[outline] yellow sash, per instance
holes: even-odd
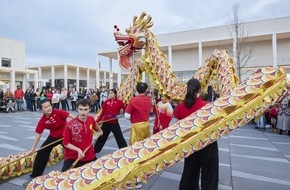
[[[149,121],[144,121],[146,122],[141,122],[132,124],[131,129],[129,143],[131,145],[135,142],[141,141],[149,137],[150,137],[150,125]]]

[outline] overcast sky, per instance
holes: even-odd
[[[281,17],[290,16],[290,5],[289,0],[242,0],[238,1],[230,0],[183,0],[179,1],[173,0],[2,0],[0,3],[0,36],[16,39],[25,42],[26,48],[26,63],[30,64],[69,63],[94,67],[96,66],[96,58],[97,52],[116,50],[118,46],[114,40],[113,31],[113,27],[116,23],[120,27],[120,32],[125,33],[125,29],[132,24],[132,20],[135,15],[139,16],[143,11],[152,16],[152,21],[155,23],[151,29],[154,34],[159,34],[230,24],[232,13],[232,7],[235,2],[238,2],[240,6],[241,20],[244,22]]]

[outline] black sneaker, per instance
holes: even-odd
[[[23,186],[26,186],[24,187],[28,186],[28,184],[35,178],[32,177],[28,177],[30,178],[26,180],[23,184]]]

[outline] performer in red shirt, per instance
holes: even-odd
[[[122,148],[127,146],[126,140],[125,140],[123,135],[117,118],[119,114],[121,109],[125,110],[126,106],[121,100],[117,99],[117,92],[114,88],[109,91],[109,99],[106,100],[102,105],[102,110],[97,120],[95,121],[98,123],[104,121],[108,121],[103,123],[102,125],[102,129],[104,134],[99,138],[97,140],[94,147],[96,153],[99,153],[102,149],[107,140],[110,133],[112,132],[115,138],[119,148]],[[115,118],[117,119],[112,119]]]
[[[138,82],[136,87],[137,93],[137,95],[130,100],[125,112],[125,117],[126,119],[130,119],[131,123],[131,127],[129,143],[131,145],[135,142],[141,141],[149,137],[150,137],[150,127],[149,118],[151,105],[151,101],[149,97],[147,96],[146,95],[146,91],[148,87],[148,85],[147,84],[142,82]],[[138,177],[135,184],[135,188],[138,189],[142,187],[142,183]],[[132,189],[132,185],[128,183],[127,188],[128,189]]]
[[[146,96],[146,91],[148,87],[148,85],[147,84],[142,82],[138,82],[136,87],[137,93],[138,91],[137,95],[130,100],[125,112],[125,118],[130,119],[132,125],[130,135],[129,145],[130,144],[131,146],[134,142],[143,140],[149,137],[150,137],[150,126],[149,119],[151,103],[150,97]]]
[[[79,167],[83,165],[92,161],[96,160],[96,158],[93,146],[93,131],[99,131],[100,137],[103,133],[96,123],[94,118],[92,116],[88,116],[88,114],[91,110],[92,106],[90,99],[80,99],[76,104],[79,115],[67,123],[65,128],[63,144],[65,147],[64,158],[64,162],[62,172],[70,168],[74,162],[78,159],[79,160],[75,167]]]
[[[39,121],[36,128],[35,133],[36,131],[36,137],[33,144],[32,148],[30,152],[32,154],[35,150],[44,130],[47,129],[50,131],[50,134],[41,146],[42,147],[47,145],[62,138],[63,136],[63,131],[66,124],[66,120],[68,117],[72,118],[75,116],[63,110],[52,109],[52,106],[49,100],[45,100],[41,102],[40,103],[40,107],[44,114],[43,115]],[[32,173],[27,181],[22,184],[25,186],[27,186],[33,178],[37,177],[42,175],[46,166],[51,152],[54,147],[63,142],[60,141],[58,142],[53,144],[42,150],[38,151],[34,162]]]
[[[158,102],[156,106],[157,110],[157,112],[155,108],[154,111],[156,114],[155,120],[154,123],[153,134],[155,134],[164,129],[168,127],[170,122],[171,122],[173,114],[173,109],[169,101],[170,99],[171,98],[166,95],[162,95],[161,99],[162,100]]]
[[[218,190],[218,177],[219,173],[218,156],[218,146],[216,140],[215,142],[196,152],[185,159],[184,167],[180,183],[179,190],[195,189],[196,190],[200,189],[199,184],[200,172],[201,174],[201,189],[208,190]],[[195,112],[208,103],[200,98],[201,87],[200,82],[196,79],[190,79],[187,84],[187,91],[184,102],[180,103],[174,110],[173,115],[179,120],[183,119]]]

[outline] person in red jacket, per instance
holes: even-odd
[[[218,154],[218,146],[216,141],[211,144],[189,156],[185,160],[184,167],[179,187],[179,190],[185,190],[192,189],[196,190],[200,189],[199,186],[199,179],[201,173],[201,190],[218,190],[218,177],[219,173]],[[208,103],[200,98],[201,86],[200,82],[196,79],[190,79],[187,84],[187,92],[184,101],[177,106],[174,110],[173,114],[177,120],[181,120],[187,117],[193,113],[197,111]]]
[[[156,106],[157,110],[155,108],[154,111],[156,115],[154,123],[153,134],[155,134],[164,129],[168,127],[171,120],[173,116],[173,109],[169,101],[170,101],[170,97],[169,97],[166,95],[162,95],[161,97],[161,101],[158,102]]]
[[[22,110],[23,112],[23,101],[24,93],[22,89],[21,90],[20,85],[17,85],[17,88],[14,92],[14,99],[16,100],[17,108],[18,111]]]
[[[102,124],[103,136],[97,139],[97,141],[95,144],[94,148],[96,153],[99,153],[102,149],[106,142],[110,133],[112,132],[115,138],[119,148],[122,148],[127,146],[127,144],[122,133],[119,123],[117,118],[119,114],[121,109],[125,110],[126,106],[122,101],[117,98],[117,92],[114,88],[109,91],[109,99],[105,100],[103,104],[102,105],[102,110],[99,116],[96,121],[98,123],[105,121],[108,121],[103,123]]]
[[[93,146],[93,135],[94,131],[99,131],[99,136],[102,136],[103,133],[96,123],[94,117],[87,115],[91,111],[92,105],[90,99],[80,99],[76,104],[79,115],[67,123],[65,128],[64,135],[63,144],[65,148],[64,155],[64,161],[62,169],[62,172],[70,168],[77,159],[79,160],[74,167],[79,167],[85,164],[96,160],[96,158]]]

